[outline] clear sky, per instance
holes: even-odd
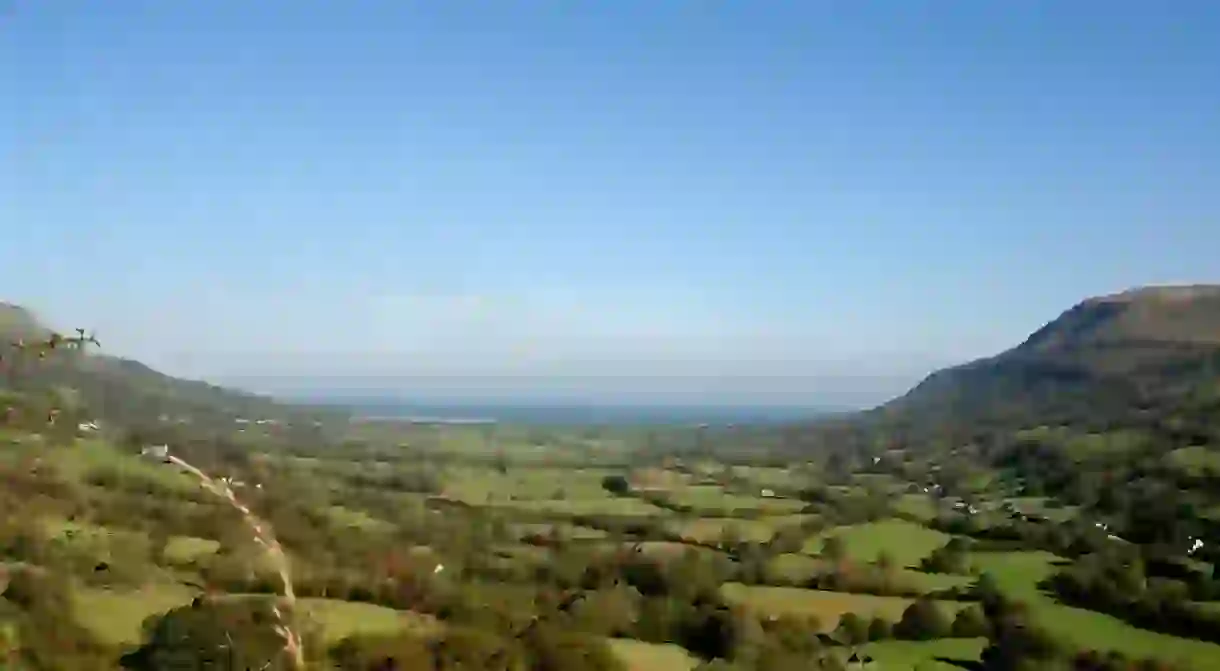
[[[1143,284],[1220,280],[1220,3],[1097,1],[786,2],[269,0],[132,1],[0,0],[0,298],[30,306],[58,327],[96,327],[105,348],[175,373],[281,391],[362,385],[409,394],[634,397],[833,404],[879,402],[935,367],[1003,350],[1083,297]]]

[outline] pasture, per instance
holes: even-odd
[[[149,461],[136,454],[125,452],[102,440],[77,440],[74,445],[48,449],[45,454],[63,476],[72,480],[81,481],[91,473],[98,471],[110,471],[118,474],[121,479],[138,482],[147,482],[172,490],[198,490],[199,484],[190,476],[173,465]]]
[[[846,613],[854,613],[866,617],[880,617],[894,621],[899,620],[903,612],[914,600],[900,597],[888,597],[783,587],[753,586],[736,583],[726,583],[722,588],[722,592],[727,600],[759,615],[795,615],[804,617],[813,616],[817,618],[823,631],[831,631],[836,627],[840,617]],[[965,602],[941,601],[948,614],[954,614],[959,610],[970,605]]]
[[[141,640],[143,622],[147,617],[166,612],[190,602],[195,592],[185,587],[171,584],[151,584],[136,590],[117,590],[83,587],[78,587],[73,593],[75,611],[78,622],[105,643],[113,645],[136,644]]]
[[[188,564],[198,561],[214,554],[220,549],[220,543],[214,540],[187,536],[174,536],[169,539],[164,550],[165,559],[169,564],[180,565]]]
[[[894,511],[912,517],[918,520],[927,521],[936,518],[939,511],[939,507],[935,499],[925,494],[906,494],[898,498],[894,505]]]
[[[498,504],[515,501],[547,501],[562,500],[585,501],[604,501],[612,498],[611,494],[603,489],[601,484],[603,477],[616,472],[607,469],[521,468],[510,468],[505,474],[490,468],[479,468],[464,466],[448,467],[443,473],[443,496],[475,505]]]
[[[804,552],[811,554],[820,554],[826,537],[834,536],[840,538],[844,544],[847,555],[855,561],[866,562],[875,562],[881,554],[888,553],[899,566],[913,567],[918,565],[920,561],[949,540],[949,535],[923,526],[902,520],[894,519],[831,529],[812,539],[805,545]]]
[[[962,663],[977,662],[987,644],[986,639],[981,638],[959,639],[951,638],[931,641],[886,641],[870,643],[860,647],[859,651],[873,658],[879,669],[885,671],[956,671],[963,668]]]
[[[379,635],[409,631],[424,635],[440,631],[441,623],[430,616],[420,613],[396,610],[372,604],[317,598],[305,598],[298,601],[296,612],[321,627],[325,642],[333,643],[355,634]]]
[[[689,671],[698,665],[700,661],[680,646],[669,644],[654,644],[631,639],[609,639],[608,643],[613,651],[626,666],[627,671]]]
[[[775,557],[768,562],[767,567],[768,574],[774,579],[786,582],[803,584],[832,567],[825,559],[801,554],[784,554]],[[927,573],[907,568],[897,568],[892,575],[893,582],[897,587],[914,589],[925,593],[957,587],[967,586],[973,582],[972,576]]]
[[[776,498],[730,493],[721,487],[713,485],[693,485],[669,490],[666,498],[674,504],[691,507],[698,510],[712,510],[723,511],[730,514],[736,511],[755,511],[773,514],[794,514],[805,508],[805,503],[800,500]]]
[[[1220,645],[1180,638],[1136,628],[1109,615],[1060,604],[1038,590],[1037,583],[1052,573],[1063,560],[1046,552],[989,552],[973,554],[972,560],[976,568],[993,576],[1001,590],[1028,605],[1035,621],[1048,627],[1075,646],[1106,651],[1113,650],[1135,657],[1157,656],[1178,663],[1182,668],[1203,671],[1220,667]]]
[[[807,515],[778,515],[751,519],[713,517],[683,518],[675,520],[666,526],[672,532],[691,542],[700,543],[715,543],[724,538],[725,531],[730,530],[742,541],[767,542],[778,529],[789,526],[795,526],[814,517]]]

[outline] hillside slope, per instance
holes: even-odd
[[[217,386],[201,381],[187,380],[166,375],[136,361],[97,353],[56,353],[40,361],[27,356],[18,364],[13,352],[5,351],[9,359],[0,378],[0,387],[25,393],[37,393],[68,389],[95,417],[124,425],[183,420],[200,423],[229,421],[237,417],[286,418],[290,416],[305,417],[303,409],[278,403],[270,398]],[[51,332],[29,309],[0,301],[0,343],[12,343],[23,339],[29,341],[46,337]]]
[[[1215,393],[1220,368],[1220,285],[1146,287],[1081,302],[1029,336],[1023,343],[999,355],[935,372],[903,396],[881,407],[876,414],[929,421],[942,420],[1046,423],[1085,415],[1102,421],[1117,414],[1129,415],[1132,408],[1151,408],[1173,404],[1186,395]]]

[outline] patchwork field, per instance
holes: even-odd
[[[199,484],[191,477],[178,469],[144,459],[135,454],[122,451],[110,444],[100,440],[83,440],[70,447],[59,447],[46,451],[47,457],[65,477],[78,481],[95,471],[114,471],[122,478],[138,481],[147,481],[171,489],[196,491]]]
[[[726,529],[732,529],[742,541],[764,542],[770,539],[777,530],[789,526],[796,526],[817,516],[799,515],[771,515],[758,519],[745,519],[710,517],[686,518],[677,519],[667,525],[668,529],[686,539],[697,543],[713,543],[722,539]]]
[[[698,665],[700,661],[680,646],[665,644],[654,644],[628,639],[608,639],[613,652],[626,664],[628,671],[689,671]]]
[[[897,512],[916,520],[929,520],[951,503],[913,492],[890,476],[866,475],[836,481],[832,488],[848,498],[822,506],[773,496],[765,487],[790,487],[810,475],[785,468],[705,465],[705,473],[688,473],[691,467],[671,463],[655,468],[654,479],[669,485],[650,490],[700,513],[679,513],[633,496],[614,496],[602,486],[606,475],[627,473],[627,467],[535,465],[531,467],[456,460],[434,467],[445,497],[479,507],[435,506],[428,493],[351,482],[350,474],[393,473],[397,463],[385,456],[367,464],[330,458],[284,459],[278,473],[319,483],[314,532],[345,552],[351,539],[365,538],[370,557],[378,557],[384,543],[415,543],[412,533],[430,533],[433,553],[461,552],[445,562],[454,569],[441,580],[463,580],[462,592],[483,606],[508,610],[543,609],[551,595],[534,579],[559,567],[566,570],[630,534],[627,546],[661,562],[691,552],[717,557],[715,570],[764,584],[724,583],[720,591],[728,602],[759,616],[785,614],[815,620],[823,633],[834,629],[845,612],[897,621],[913,599],[798,588],[833,567],[823,553],[827,539],[840,538],[853,571],[886,555],[895,561],[884,585],[860,583],[859,588],[928,592],[968,586],[975,576],[930,574],[917,570],[920,561],[950,540],[950,536],[913,521],[895,518],[827,529],[812,538],[800,533],[800,526],[821,516],[826,520],[855,519],[832,506],[854,506],[870,490],[888,495]],[[73,588],[78,619],[104,642],[120,646],[138,642],[146,618],[190,602],[205,561],[220,549],[220,542],[192,534],[191,528],[173,529],[162,556],[156,558],[146,534],[88,524],[83,519],[41,518],[44,536],[74,561],[109,563],[106,584],[91,572]],[[1076,647],[1118,651],[1133,657],[1158,656],[1199,671],[1220,668],[1220,646],[1141,630],[1106,615],[1057,603],[1036,587],[1064,560],[1046,552],[983,552],[970,554],[973,571],[990,574],[1006,593],[1028,603],[1032,617]],[[429,617],[372,604],[322,599],[301,599],[298,612],[317,625],[329,644],[356,633],[385,634],[411,629],[427,634],[442,626]],[[45,460],[62,467],[68,479],[79,483],[100,470],[163,488],[196,487],[177,472],[92,440],[70,448],[45,450]],[[858,648],[885,670],[945,671],[978,660],[982,639],[948,639],[928,642],[878,641]],[[610,645],[631,671],[687,671],[698,662],[679,646],[611,638]],[[1004,500],[1023,511],[1056,520],[1071,520],[1079,511],[1040,497],[1006,498],[995,488],[980,506],[1000,517],[999,504]],[[766,544],[780,529],[799,552],[771,556],[778,546],[748,549],[741,554],[703,547],[729,538]],[[620,533],[573,523],[571,515],[634,515]],[[237,565],[265,569],[266,557],[251,543],[223,535],[237,553]],[[469,547],[447,546],[448,535],[465,529],[508,529],[490,545],[472,534]],[[290,546],[289,554],[299,577],[322,574],[325,564],[310,565],[308,555]],[[114,493],[105,481],[81,486],[92,498]],[[532,537],[553,535],[579,543],[534,546]],[[440,529],[445,515],[467,515],[465,526]],[[938,601],[948,616],[972,603]],[[343,498],[356,485],[378,491]],[[748,563],[755,557],[769,558],[762,572]],[[528,454],[549,454],[548,448],[516,447]],[[171,500],[186,507],[200,505],[175,496]],[[128,563],[137,569],[130,577],[119,572]],[[484,571],[471,582],[463,569]],[[1202,458],[1193,452],[1173,456]]]
[[[897,512],[925,521],[934,519],[938,513],[939,507],[935,499],[925,494],[905,494],[899,498],[894,507]]]
[[[931,641],[887,641],[870,643],[859,648],[859,652],[872,657],[878,669],[885,671],[959,671],[962,667],[961,663],[977,662],[987,643],[986,639],[974,638],[970,639],[946,639]]]
[[[832,566],[826,559],[801,554],[784,554],[773,558],[767,565],[768,571],[778,579],[793,582],[804,582],[813,578],[816,574],[827,570]],[[929,592],[957,587],[963,587],[972,583],[974,579],[970,576],[926,573],[908,568],[900,568],[893,573],[896,584],[925,592]]]
[[[757,466],[733,466],[729,470],[732,477],[741,479],[754,484],[761,488],[799,488],[810,481],[810,474],[799,468],[788,468]]]
[[[695,486],[680,487],[669,491],[667,497],[673,503],[699,509],[731,511],[750,510],[778,514],[795,513],[805,508],[805,503],[798,500],[776,498],[730,493],[720,487],[712,485],[693,485]]]
[[[857,561],[874,562],[883,553],[888,553],[899,566],[915,566],[933,551],[947,543],[950,537],[946,534],[914,523],[895,519],[832,529],[806,543],[804,551],[810,554],[820,554],[825,539],[833,535],[843,540],[848,556]]]
[[[191,602],[194,594],[192,590],[181,586],[155,584],[138,590],[126,591],[80,587],[74,594],[77,620],[104,642],[115,645],[139,643],[144,620],[149,616],[163,613]]]
[[[913,600],[899,597],[887,597],[782,587],[744,585],[739,583],[729,583],[722,586],[722,592],[728,601],[742,606],[749,611],[763,615],[783,615],[816,616],[825,631],[833,630],[844,613],[852,612],[866,617],[882,617],[896,622]],[[946,602],[941,602],[947,613],[954,613],[970,604],[963,602]]]
[[[1220,668],[1220,645],[1166,635],[1137,628],[1108,615],[1060,604],[1039,591],[1037,583],[1052,573],[1061,559],[1044,552],[975,553],[972,558],[977,569],[991,574],[1003,591],[1027,603],[1036,621],[1044,623],[1071,643],[1086,648],[1117,651],[1133,657],[1155,656],[1174,661],[1183,668],[1204,671]]]
[[[164,549],[166,561],[176,565],[189,564],[214,554],[220,547],[220,542],[213,540],[187,536],[176,536],[170,538]]]
[[[614,497],[602,487],[602,479],[607,475],[618,472],[605,469],[513,468],[504,473],[489,469],[462,467],[448,467],[443,474],[443,496],[475,505],[523,501],[547,500],[604,501]]]

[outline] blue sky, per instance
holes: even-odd
[[[1005,349],[1081,298],[1143,284],[1218,280],[1220,254],[1220,5],[1209,2],[675,2],[211,0],[207,2],[0,0],[0,298],[30,306],[59,327],[94,326],[108,349],[177,373],[278,391],[353,386],[422,395],[627,397],[837,404],[883,401],[933,368]]]

